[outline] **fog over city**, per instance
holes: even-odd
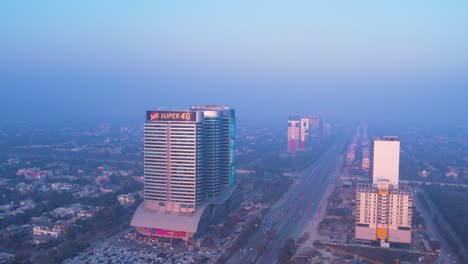
[[[76,3],[32,2],[26,4],[2,3],[0,23],[2,38],[0,45],[0,84],[3,93],[0,106],[4,121],[15,122],[28,116],[29,122],[50,123],[73,121],[68,123],[103,122],[109,120],[130,122],[142,117],[141,112],[153,107],[180,107],[193,104],[212,103],[237,106],[239,119],[252,123],[259,122],[279,125],[290,112],[305,113],[311,110],[339,120],[374,120],[424,122],[432,121],[458,123],[457,113],[467,113],[468,77],[468,48],[466,44],[468,33],[467,5],[461,2],[437,3],[394,1],[385,4],[368,1],[329,4],[300,1],[294,4],[276,1],[221,3],[210,1],[199,3],[158,3],[150,1],[127,3],[81,1]]]
[[[436,264],[468,263],[468,32],[468,1],[306,1],[176,1],[45,0],[39,1],[0,1],[0,264],[90,264],[95,263],[150,264]]]

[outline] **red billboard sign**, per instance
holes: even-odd
[[[194,111],[147,111],[147,120],[150,121],[196,121],[196,112]]]
[[[187,232],[183,231],[167,230],[163,229],[151,228],[137,228],[139,232],[145,235],[150,235],[166,237],[179,238],[183,238],[184,240],[187,236]]]

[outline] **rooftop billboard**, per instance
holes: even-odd
[[[147,113],[146,120],[155,122],[160,121],[195,121],[197,120],[197,116],[195,111],[147,111]]]

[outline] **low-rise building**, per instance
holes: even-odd
[[[74,186],[72,184],[61,182],[57,182],[59,183],[52,183],[50,188],[53,190],[67,191],[72,190]]]
[[[80,210],[82,211],[78,212],[77,216],[79,217],[83,217],[90,218],[94,217],[95,213],[93,212],[88,211],[84,210]]]
[[[60,218],[71,217],[75,215],[75,211],[71,208],[59,207],[61,208],[57,208],[50,212],[51,215],[56,218]]]
[[[110,183],[110,179],[108,175],[101,175],[95,178],[95,182],[98,184],[106,184]]]
[[[119,186],[112,184],[107,185],[102,187],[100,187],[100,191],[104,193],[112,193],[117,191],[121,188]]]
[[[118,196],[117,197],[117,198],[120,204],[125,205],[133,205],[135,202],[135,197],[131,194],[123,194]]]
[[[47,235],[35,235],[32,240],[33,244],[37,245],[46,244],[55,239],[54,237]]]
[[[431,173],[430,172],[426,170],[423,170],[419,172],[418,175],[423,178],[425,178],[429,177]]]
[[[451,179],[455,179],[459,177],[459,174],[452,168],[450,168],[448,172],[444,175],[448,178]]]
[[[29,193],[32,193],[34,189],[32,185],[27,183],[21,182],[16,185],[16,189],[21,195],[25,195]]]
[[[91,218],[95,216],[97,212],[103,208],[104,207],[98,206],[100,207],[90,207],[81,209],[77,214],[78,217],[86,217]]]
[[[28,168],[24,169],[21,169],[17,171],[17,175],[24,175],[25,179],[28,180],[45,180],[48,176],[52,176],[52,172],[48,170],[39,170],[39,168]]]
[[[73,204],[63,207],[61,207],[57,208],[50,212],[50,215],[56,218],[64,218],[76,216],[80,211],[84,210],[88,210],[92,207],[84,205],[77,203],[78,204]]]
[[[64,232],[65,230],[61,228],[57,228],[54,226],[34,226],[33,229],[33,235],[34,237],[39,236],[47,236],[55,238],[57,238],[64,234]]]

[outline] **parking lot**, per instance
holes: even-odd
[[[167,263],[179,264],[200,263],[211,263],[213,259],[221,255],[221,250],[202,250],[194,249],[190,246],[186,246],[184,242],[178,239],[159,241],[155,239],[148,239],[144,237],[139,237],[136,240],[128,233],[103,242],[75,257],[64,261],[65,264],[82,263],[87,263],[91,264],[98,263]]]

